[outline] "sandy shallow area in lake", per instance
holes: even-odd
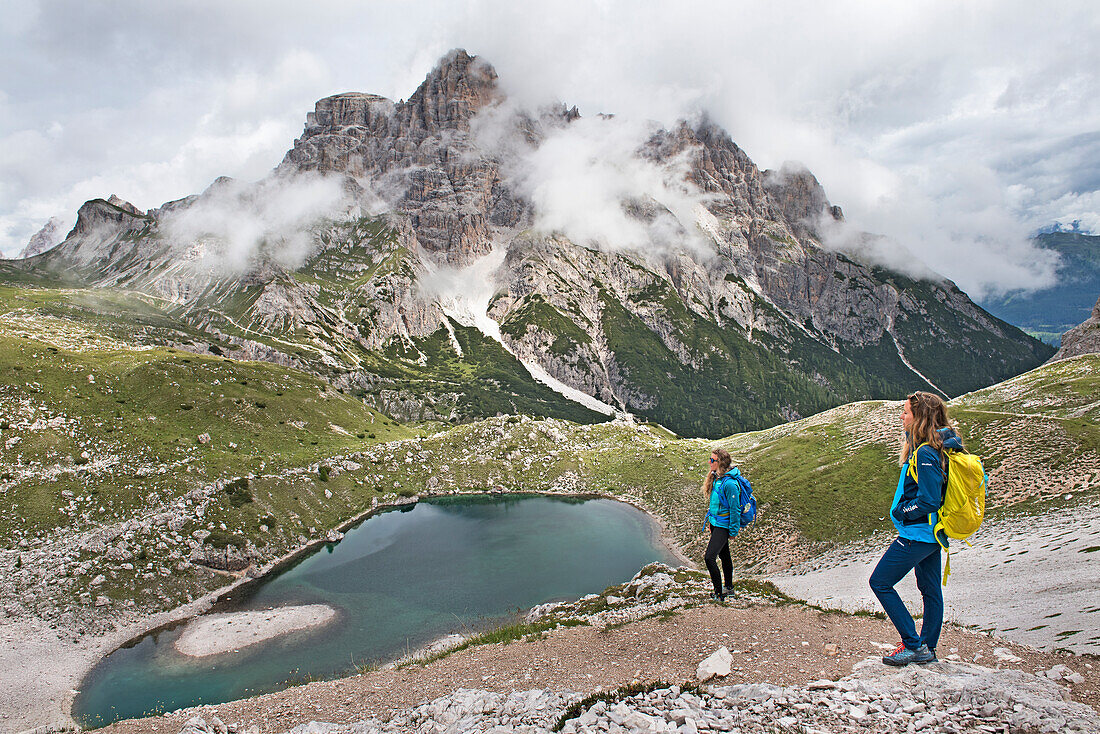
[[[324,626],[335,619],[336,611],[327,605],[314,604],[253,611],[247,611],[206,615],[190,621],[174,644],[175,649],[186,656],[203,657],[233,651],[296,631]]]
[[[1100,654],[1100,530],[1100,502],[1084,502],[1073,510],[1025,518],[1010,518],[985,524],[971,539],[973,548],[960,541],[952,541],[951,574],[944,590],[945,620],[990,631],[1002,638],[1047,650],[1063,648],[1078,654]],[[893,536],[874,544],[860,543],[858,548],[838,549],[789,571],[770,578],[785,593],[827,608],[880,611],[881,607],[868,586],[868,578]],[[911,612],[921,611],[921,597],[911,573],[896,586]]]

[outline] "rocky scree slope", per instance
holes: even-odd
[[[539,228],[539,209],[519,186],[527,155],[585,121],[561,104],[530,113],[516,108],[498,87],[496,71],[485,61],[457,50],[447,55],[406,102],[353,92],[322,99],[282,163],[266,180],[250,186],[219,179],[206,192],[142,213],[122,201],[88,201],[65,242],[43,255],[3,266],[9,279],[64,278],[96,288],[127,289],[157,298],[160,306],[204,336],[190,346],[228,343],[239,355],[303,368],[356,391],[393,417],[456,420],[516,411],[594,421],[599,415],[556,405],[526,373],[491,379],[504,402],[477,392],[454,363],[514,360],[495,340],[569,386],[684,434],[713,436],[768,426],[855,399],[891,396],[919,387],[953,395],[1018,374],[1048,358],[1050,349],[981,310],[949,281],[912,279],[868,266],[822,245],[826,233],[844,220],[811,173],[796,167],[761,172],[720,127],[706,120],[651,131],[634,152],[636,162],[660,173],[672,198],[657,192],[619,202],[625,217],[649,238],[635,247],[616,249]],[[209,206],[249,208],[275,188],[336,179],[343,201],[295,233],[310,244],[299,258],[278,256],[287,234],[273,232],[229,275],[217,255],[228,248],[217,236],[180,236],[169,222]],[[457,270],[459,287],[446,295],[432,291]],[[503,259],[486,273],[465,271],[489,257]],[[486,317],[499,324],[499,335],[486,330]],[[487,304],[472,294],[487,289]]]

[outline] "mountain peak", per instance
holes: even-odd
[[[476,56],[470,56],[464,49],[454,49],[442,58],[406,103],[426,129],[433,131],[441,127],[459,126],[464,128],[472,116],[499,96],[497,85],[497,73],[491,64]]]
[[[51,217],[46,223],[36,234],[32,236],[23,250],[17,257],[24,259],[46,252],[61,242],[64,238],[64,233],[62,229],[62,220],[57,217]]]
[[[771,169],[764,171],[764,184],[786,218],[796,229],[817,235],[817,222],[823,218],[830,218],[835,221],[843,221],[843,214],[841,208],[830,203],[821,184],[805,165],[799,162],[785,161],[778,171]]]

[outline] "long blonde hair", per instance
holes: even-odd
[[[907,463],[912,452],[922,444],[927,443],[937,450],[943,449],[943,437],[938,429],[945,428],[955,428],[955,424],[950,420],[946,405],[940,397],[932,393],[918,391],[906,397],[913,419],[911,426],[902,439],[899,451],[899,466]]]
[[[719,468],[716,476],[721,476],[727,472],[732,463],[732,458],[730,454],[727,450],[720,448],[716,448],[711,453],[718,457],[718,462]]]

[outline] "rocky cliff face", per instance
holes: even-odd
[[[1100,352],[1100,298],[1098,300],[1089,319],[1063,334],[1061,342],[1061,347],[1051,361],[1056,361],[1086,354]]]
[[[408,224],[409,239],[435,261],[451,264],[465,264],[491,250],[494,227],[514,227],[524,219],[527,209],[502,182],[499,159],[475,145],[470,127],[471,120],[483,109],[503,99],[496,86],[497,74],[490,65],[462,51],[454,51],[446,56],[408,100],[396,103],[377,95],[353,93],[337,95],[319,101],[307,118],[305,130],[286,156],[279,170],[337,172],[372,179],[379,193]]]
[[[502,358],[462,339],[500,340],[507,349],[572,388],[687,433],[715,435],[779,422],[854,399],[889,396],[918,387],[955,395],[1033,367],[1050,354],[1045,346],[985,313],[949,282],[913,281],[822,247],[822,229],[844,220],[812,173],[794,164],[762,172],[719,126],[708,120],[652,131],[632,155],[679,193],[676,203],[654,194],[624,196],[619,205],[626,219],[651,235],[649,245],[613,248],[543,228],[522,157],[574,128],[580,113],[559,105],[528,113],[508,103],[489,64],[460,50],[447,55],[406,102],[355,92],[320,99],[299,138],[269,179],[242,190],[221,179],[203,193],[143,214],[121,200],[88,202],[66,241],[45,258],[44,266],[68,271],[76,266],[91,283],[151,292],[172,304],[173,313],[246,354],[341,375],[340,382],[393,405],[446,405],[450,418],[471,392],[456,386],[449,362]],[[237,271],[228,275],[201,267],[224,244],[199,232],[182,237],[170,222],[218,201],[243,208],[273,191],[319,175],[341,182],[343,214],[327,213],[309,224],[267,236]],[[309,242],[298,259],[275,256],[298,238]],[[483,273],[490,251],[502,263],[492,273]],[[467,314],[457,321],[443,316],[446,308]],[[459,321],[474,330],[455,336]]]

